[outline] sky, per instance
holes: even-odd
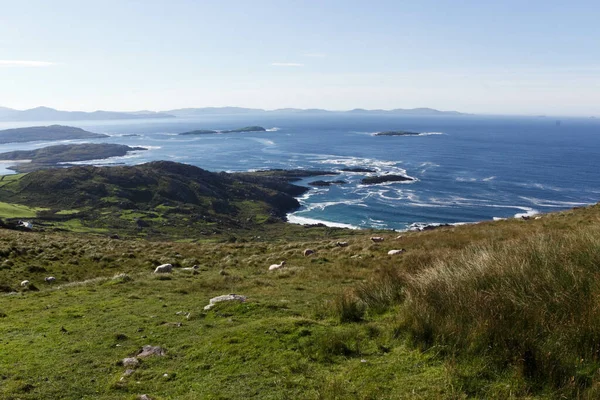
[[[165,110],[187,107],[234,106],[272,109],[289,107],[340,110],[357,108],[378,109],[429,107],[437,109],[489,114],[600,116],[600,1],[499,1],[305,0],[301,1],[285,0],[137,0],[0,0],[0,106],[22,109],[44,106],[67,110]]]

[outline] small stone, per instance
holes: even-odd
[[[158,346],[144,345],[146,346],[143,346],[142,350],[138,355],[137,357],[142,358],[156,355],[159,356],[164,356],[166,352],[162,347]]]
[[[139,361],[136,357],[132,357],[130,358],[124,358],[122,361],[122,365],[128,367],[135,367],[139,365]]]
[[[128,369],[124,372],[123,376],[128,376],[132,375],[135,371],[132,369]]]

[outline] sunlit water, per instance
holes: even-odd
[[[60,143],[105,142],[142,146],[149,150],[93,163],[97,165],[136,164],[154,160],[169,160],[191,164],[213,171],[240,171],[271,168],[301,168],[333,170],[349,167],[373,168],[378,174],[401,173],[417,179],[413,182],[361,186],[360,181],[366,174],[343,172],[340,176],[311,178],[298,182],[304,185],[313,180],[341,179],[349,182],[343,185],[312,189],[300,199],[303,208],[289,216],[292,222],[310,223],[321,222],[342,226],[405,229],[412,223],[461,223],[558,210],[597,202],[600,198],[600,179],[598,173],[600,149],[600,121],[593,119],[562,119],[560,124],[550,118],[451,117],[407,117],[332,115],[321,116],[214,116],[190,119],[73,122],[63,123],[112,136],[103,140],[69,141]],[[213,135],[179,136],[175,134],[195,129],[230,129],[249,125],[259,125],[269,128],[269,132]],[[407,130],[424,133],[420,136],[376,137],[371,133],[385,130]],[[0,151],[44,147],[57,141],[0,145]],[[41,123],[0,123],[0,128],[41,125]],[[0,173],[10,173],[3,168],[11,164],[1,164]]]

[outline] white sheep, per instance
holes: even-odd
[[[401,249],[397,250],[392,250],[388,251],[388,255],[395,255],[404,253],[405,251],[404,249]]]
[[[20,284],[22,287],[26,287],[29,286],[30,282],[29,280],[25,280],[20,283]]]
[[[342,242],[338,241],[337,243],[336,241],[336,246],[341,247],[346,247],[348,246],[348,242]]]
[[[279,264],[274,264],[269,267],[269,271],[276,270],[282,268],[286,263],[285,261],[281,261],[281,263]]]
[[[51,284],[55,282],[56,280],[56,278],[52,276],[50,276],[45,278],[45,282],[48,282],[46,283]]]
[[[373,237],[371,237],[370,240],[377,243],[378,242],[383,242],[384,240],[384,238],[383,237],[375,236]]]
[[[168,273],[172,272],[172,268],[173,268],[172,264],[165,264],[158,266],[154,271],[154,273]]]

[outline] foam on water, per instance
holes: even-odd
[[[288,222],[296,224],[304,225],[308,225],[321,224],[331,227],[343,228],[356,229],[360,229],[360,227],[354,225],[343,223],[334,222],[323,220],[304,217],[292,213],[287,215]]]

